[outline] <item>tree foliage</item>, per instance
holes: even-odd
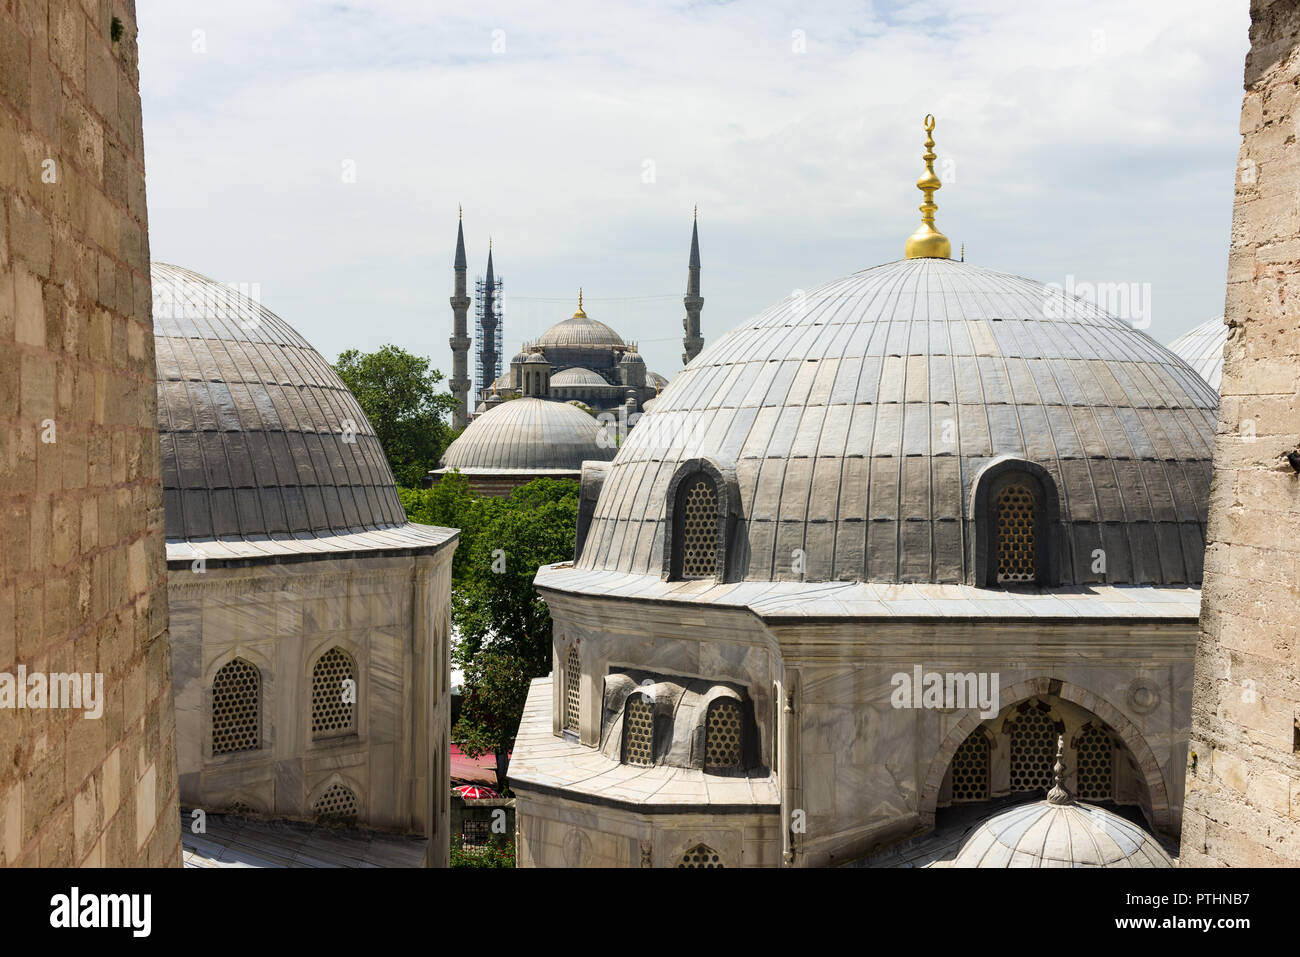
[[[572,558],[578,510],[578,484],[570,480],[538,479],[515,490],[508,498],[473,495],[464,476],[453,471],[429,490],[403,492],[403,499],[411,521],[461,528],[461,538],[453,559],[452,618],[459,635],[452,658],[465,674],[460,716],[452,735],[469,757],[493,753],[498,756],[498,783],[504,787],[504,757],[512,747],[531,680],[551,671],[552,625],[548,609],[532,583],[539,566]]]
[[[438,389],[444,377],[440,371],[430,368],[430,360],[410,353],[394,345],[385,345],[375,352],[365,353],[352,349],[342,351],[334,367],[353,394],[375,430],[399,486],[416,487],[429,470],[436,468],[443,452],[455,435],[447,420],[455,406],[455,397]]]

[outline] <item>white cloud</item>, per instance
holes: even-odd
[[[670,375],[678,368],[690,207],[699,202],[707,340],[790,292],[896,257],[917,220],[922,115],[936,113],[939,161],[954,172],[939,195],[939,225],[980,264],[1037,278],[1152,282],[1155,312],[1152,334],[1163,340],[1221,311],[1248,12],[1222,0],[1029,4],[975,0],[886,3],[640,4],[580,2],[454,4],[418,2],[311,4],[281,0],[139,0],[152,254],[224,280],[261,282],[263,300],[327,354],[394,341],[449,369],[451,263],[457,202],[464,204],[471,270],[482,270],[490,232],[507,291],[506,352],[572,311],[565,299],[583,284],[591,313],[641,343],[651,367]],[[343,161],[356,162],[357,183],[342,183]],[[792,53],[794,31],[803,31],[808,52]],[[193,53],[195,30],[202,30],[207,52]],[[654,162],[655,183],[642,182],[645,161]]]

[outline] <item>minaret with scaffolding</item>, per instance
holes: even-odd
[[[495,276],[490,240],[486,277],[476,281],[476,323],[477,331],[475,403],[485,401],[492,386],[502,373],[503,324],[502,315],[502,280]]]

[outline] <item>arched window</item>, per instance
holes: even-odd
[[[678,577],[685,579],[711,578],[717,576],[718,530],[718,499],[716,486],[709,477],[701,473],[687,479],[682,490],[678,521],[678,539],[680,543],[679,570]]]
[[[357,800],[354,792],[343,784],[336,783],[331,785],[322,793],[313,806],[313,814],[318,823],[327,824],[350,825],[355,823],[357,816]]]
[[[245,659],[236,658],[221,667],[214,678],[212,688],[212,754],[220,754],[259,749],[261,745],[261,728],[260,671]]]
[[[650,700],[644,694],[635,694],[627,700],[624,722],[623,737],[623,763],[632,765],[649,766],[654,765],[653,742],[653,708]]]
[[[977,727],[962,743],[954,754],[950,767],[953,803],[988,800],[990,793],[990,739],[982,727]]]
[[[1087,800],[1112,800],[1114,795],[1113,787],[1114,745],[1112,738],[1106,731],[1090,723],[1079,734],[1076,744],[1077,775],[1077,797]]]
[[[742,765],[742,717],[740,705],[734,699],[722,698],[716,700],[709,706],[705,729],[705,770],[728,770],[738,768]]]
[[[324,653],[314,665],[312,679],[312,737],[324,737],[355,732],[355,709],[357,690],[356,671],[352,658],[342,649],[335,647]]]
[[[678,864],[678,868],[724,868],[717,851],[705,844],[701,843],[687,850]]]
[[[1058,729],[1048,713],[1031,703],[1014,719],[1007,726],[1010,739],[1009,753],[1010,771],[1010,790],[1014,793],[1052,788]]]
[[[1002,487],[995,499],[994,532],[997,544],[997,584],[1017,584],[1037,582],[1037,519],[1034,493],[1025,482],[1010,482]]]
[[[565,681],[565,712],[564,729],[577,733],[579,729],[580,707],[580,685],[581,677],[580,660],[576,646],[570,648],[566,658]]]

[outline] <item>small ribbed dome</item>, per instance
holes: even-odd
[[[993,815],[977,826],[950,864],[953,868],[1075,867],[1173,868],[1175,864],[1157,841],[1141,827],[1105,809],[1079,803],[1057,804],[1044,800],[1020,805]]]
[[[186,269],[155,262],[151,264],[160,446],[167,540],[299,538],[344,534],[404,525],[407,520],[384,452],[359,404],[328,362],[289,325],[257,303],[228,286]]]
[[[476,417],[447,449],[441,463],[443,467],[464,472],[508,470],[564,470],[579,471],[584,460],[610,460],[615,451],[611,443],[602,444],[603,433],[597,419],[568,403],[531,398],[520,398],[502,402]]]
[[[525,364],[536,364],[549,365],[547,359],[540,353],[531,353],[525,360]]]
[[[551,387],[610,386],[608,382],[596,372],[582,367],[574,367],[558,372],[551,377],[550,383]]]
[[[626,352],[621,360],[621,364],[633,364],[644,365],[644,360],[637,352]]]
[[[1224,357],[1224,351],[1229,331],[1222,315],[1203,323],[1180,336],[1170,343],[1169,348],[1192,367],[1216,391],[1220,390]]]
[[[680,465],[706,457],[735,472],[738,512],[729,564],[744,581],[808,580],[973,583],[978,562],[974,484],[988,466],[1021,459],[1049,475],[1060,505],[1048,539],[1056,544],[1049,560],[1062,586],[1094,583],[1184,585],[1200,583],[1218,397],[1190,367],[1150,337],[1095,306],[1038,282],[947,259],[919,258],[872,267],[777,304],[707,346],[671,383],[623,442],[599,495],[578,568],[658,576],[663,566],[667,491]]]
[[[572,349],[577,348],[605,348],[625,345],[623,340],[613,329],[599,321],[584,317],[575,316],[553,325],[541,336],[537,343],[544,348]]]
[[[647,385],[655,388],[661,390],[668,386],[669,380],[664,376],[656,372],[648,372],[647,381]]]

